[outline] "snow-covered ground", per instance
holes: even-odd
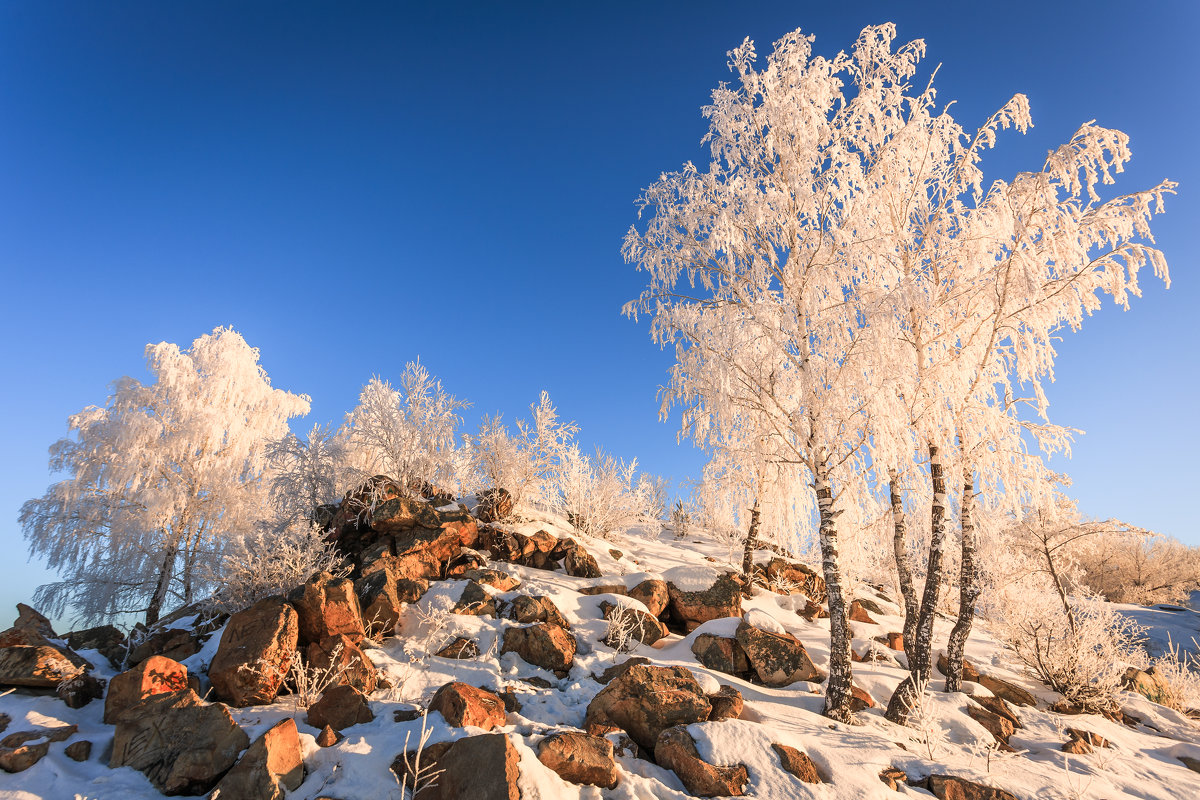
[[[989,747],[994,737],[966,714],[967,694],[930,693],[931,735],[886,722],[879,707],[864,712],[861,725],[847,726],[822,717],[820,686],[803,683],[772,689],[703,668],[690,651],[698,633],[733,634],[736,619],[710,621],[688,636],[669,635],[651,647],[639,646],[632,652],[662,665],[682,665],[692,670],[706,690],[733,684],[745,698],[744,718],[690,726],[702,758],[719,765],[745,764],[751,777],[746,796],[768,800],[803,798],[893,798],[897,794],[878,778],[881,769],[897,765],[912,778],[933,773],[950,774],[1006,789],[1019,798],[1200,798],[1200,776],[1180,763],[1180,755],[1200,759],[1200,728],[1187,717],[1128,693],[1125,708],[1144,722],[1135,729],[1094,715],[1066,717],[1044,709],[1058,697],[1025,675],[982,625],[976,627],[966,655],[980,669],[1025,687],[1043,701],[1037,708],[1016,708],[1023,725],[1010,739],[1018,753],[999,753]],[[509,654],[497,657],[499,639],[510,620],[435,613],[455,601],[465,581],[438,582],[402,620],[400,634],[367,651],[393,686],[372,695],[373,722],[348,728],[342,741],[326,749],[315,745],[316,731],[284,696],[273,705],[232,710],[235,718],[252,739],[283,717],[294,716],[301,732],[308,776],[293,798],[335,797],[344,800],[400,800],[402,793],[389,767],[396,755],[414,746],[422,721],[395,722],[392,712],[424,705],[438,687],[453,680],[517,694],[522,710],[509,714],[507,728],[519,750],[522,800],[561,798],[588,800],[672,800],[689,797],[676,775],[647,761],[620,755],[621,782],[612,790],[566,783],[536,759],[538,739],[554,730],[582,726],[588,703],[603,687],[591,677],[624,658],[600,642],[606,631],[599,604],[613,596],[580,594],[581,587],[622,583],[630,588],[649,576],[707,586],[727,563],[727,549],[700,531],[677,539],[671,532],[630,531],[605,541],[578,537],[564,521],[547,517],[527,523],[517,530],[576,535],[595,557],[606,577],[590,580],[507,564],[494,564],[523,582],[508,598],[520,593],[549,596],[571,623],[580,647],[568,677],[560,679]],[[7,732],[74,723],[94,747],[89,761],[77,764],[56,743],[42,761],[23,773],[0,775],[0,798],[126,800],[161,797],[139,771],[106,767],[114,729],[101,723],[101,700],[74,712],[56,698],[11,694],[0,698],[0,711],[13,717]],[[828,665],[828,621],[809,622],[797,613],[804,599],[757,590],[743,605],[759,627],[776,627],[799,637],[818,666]],[[1121,608],[1151,630],[1155,641],[1190,642],[1200,628],[1196,612],[1127,607]],[[882,706],[905,674],[894,653],[890,662],[855,663],[855,681]],[[783,743],[808,753],[827,783],[807,785],[783,770],[769,745]],[[897,605],[873,595],[886,612],[877,625],[853,622],[855,650],[863,650],[876,635],[901,629]],[[1093,731],[1113,743],[1089,756],[1062,753],[1067,726]],[[423,655],[458,636],[475,638],[483,654],[476,660],[458,661]],[[219,633],[185,663],[194,672],[209,664],[219,643]],[[435,712],[431,743],[469,735],[473,731],[447,727]],[[107,661],[97,652],[84,652],[104,678]],[[551,684],[540,689],[520,679],[537,677]],[[923,789],[902,787],[902,794],[928,796]],[[938,620],[939,635],[946,636],[950,621]],[[988,694],[981,686],[968,683],[973,694]]]

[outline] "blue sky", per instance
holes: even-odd
[[[727,73],[724,53],[750,35],[761,49],[797,26],[816,36],[821,53],[848,47],[864,24],[895,20],[901,39],[925,38],[943,100],[956,99],[956,117],[970,128],[1017,91],[1029,95],[1036,127],[1025,138],[1009,133],[987,165],[991,178],[1033,167],[1082,122],[1093,119],[1131,134],[1134,159],[1119,186],[1141,189],[1167,176],[1182,186],[1154,226],[1173,272],[1170,292],[1150,278],[1129,314],[1108,307],[1062,344],[1051,398],[1053,420],[1087,430],[1066,465],[1086,513],[1118,516],[1200,545],[1192,498],[1196,486],[1197,290],[1194,267],[1200,190],[1196,153],[1199,3],[1171,3],[854,3],[607,3],[406,4],[9,2],[0,5],[0,264],[7,301],[1,318],[0,469],[0,614],[47,578],[38,564],[26,564],[16,510],[47,486],[46,447],[65,433],[68,414],[106,399],[108,383],[123,374],[141,375],[143,345],[163,340],[185,343],[219,325],[232,325],[260,350],[274,386],[313,395],[313,413],[298,425],[341,418],[372,373],[394,378],[417,355],[455,393],[474,402],[467,428],[483,413],[503,411],[510,420],[547,388],[564,416],[581,423],[583,439],[676,479],[697,472],[700,457],[657,418],[656,391],[670,362],[619,309],[642,285],[618,253],[640,189],[685,160],[702,158],[700,106]]]

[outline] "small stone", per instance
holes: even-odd
[[[707,696],[712,706],[709,716],[709,721],[716,721],[739,718],[744,708],[744,700],[740,692],[734,687],[727,685],[721,685],[719,691]]]
[[[553,672],[569,671],[575,655],[577,646],[574,636],[560,626],[546,623],[537,623],[531,626],[509,628],[504,632],[502,653],[515,652],[526,662]]]
[[[773,742],[772,747],[780,759],[782,768],[802,781],[808,783],[823,783],[815,765],[807,754],[793,747]]]
[[[70,758],[78,762],[86,762],[90,757],[92,746],[92,742],[87,740],[79,740],[66,746],[64,752]]]
[[[338,742],[340,738],[339,734],[329,725],[325,725],[316,739],[316,743],[323,748],[332,746]]]
[[[458,637],[448,645],[440,650],[435,655],[439,657],[451,659],[465,660],[477,658],[480,654],[479,648],[476,642],[468,638],[462,637]]]

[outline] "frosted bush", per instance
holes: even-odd
[[[590,535],[605,537],[622,528],[635,524],[643,519],[643,505],[633,484],[637,461],[623,462],[598,450],[594,458],[586,456],[573,446],[564,455],[562,467],[557,479],[557,506],[568,518],[576,528]]]
[[[219,571],[211,577],[217,588],[207,603],[220,611],[233,612],[243,609],[266,597],[285,594],[303,583],[314,573],[325,571],[342,578],[350,569],[343,565],[332,543],[325,540],[325,533],[316,525],[306,522],[297,522],[280,530],[261,525],[252,533],[239,537],[228,546],[220,562]]]
[[[1050,688],[1062,694],[1068,702],[1092,711],[1110,711],[1117,707],[1116,695],[1121,691],[1125,669],[1131,663],[1140,663],[1144,657],[1140,647],[1142,628],[1097,597],[1076,598],[1067,610],[1053,592],[1028,580],[1006,602],[997,604],[993,618],[996,631],[1026,667]]]

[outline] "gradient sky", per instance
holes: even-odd
[[[16,519],[20,504],[48,485],[47,446],[66,433],[67,415],[106,400],[108,383],[123,374],[142,375],[144,344],[165,340],[186,344],[217,326],[232,325],[257,347],[275,386],[312,395],[314,411],[296,427],[343,417],[372,373],[394,379],[418,355],[452,392],[473,402],[466,428],[497,409],[511,420],[547,388],[564,416],[582,425],[581,439],[677,479],[698,472],[700,457],[657,418],[656,391],[670,362],[619,309],[643,284],[618,253],[640,189],[685,160],[703,158],[701,105],[727,72],[725,53],[750,35],[765,54],[775,39],[800,26],[826,55],[850,46],[863,25],[894,20],[902,40],[924,37],[943,100],[957,99],[956,118],[972,128],[1016,91],[1029,95],[1036,127],[1025,138],[1008,132],[985,166],[991,178],[1038,166],[1045,153],[1090,118],[1131,134],[1134,159],[1117,188],[1144,188],[1167,176],[1182,186],[1154,227],[1174,273],[1170,292],[1147,274],[1144,295],[1127,314],[1108,307],[1060,347],[1051,418],[1085,430],[1066,468],[1085,513],[1120,517],[1200,545],[1196,514],[1197,285],[1194,267],[1199,203],[1196,2],[993,3],[477,3],[73,3],[32,1],[0,3],[0,264],[6,301],[0,320],[0,545],[0,620],[48,574],[27,556]]]

